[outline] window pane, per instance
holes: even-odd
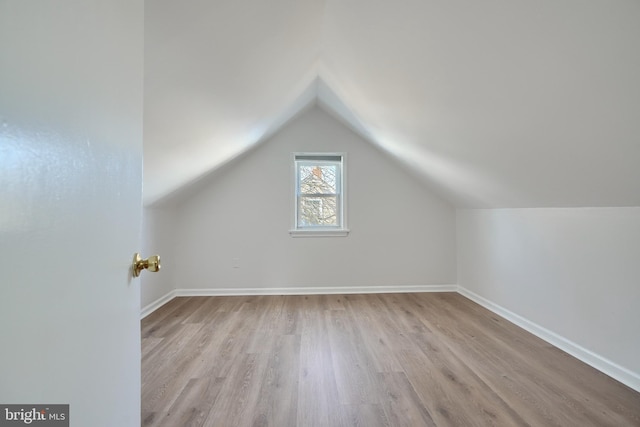
[[[298,225],[303,227],[308,226],[338,226],[337,203],[337,196],[331,196],[320,197],[314,196],[300,196],[299,200],[298,219]]]
[[[299,166],[299,188],[300,194],[336,194],[337,185],[336,180],[338,165],[323,165],[303,164]]]

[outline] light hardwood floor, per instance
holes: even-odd
[[[276,427],[351,426],[640,426],[640,394],[581,362],[456,293],[222,297],[187,297],[174,299],[142,321],[142,426],[272,426]]]

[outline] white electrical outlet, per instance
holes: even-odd
[[[238,258],[232,258],[232,267],[235,268],[240,268],[240,259]]]

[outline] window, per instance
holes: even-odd
[[[295,198],[294,227],[291,231],[291,236],[345,236],[349,233],[346,227],[345,202],[345,192],[344,153],[294,153],[295,184]]]

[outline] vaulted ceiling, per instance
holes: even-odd
[[[640,1],[634,0],[402,0],[147,0],[145,7],[145,164],[144,201],[151,204],[199,179],[264,140],[305,107],[316,102],[408,168],[426,184],[458,207],[636,206],[640,206]]]

